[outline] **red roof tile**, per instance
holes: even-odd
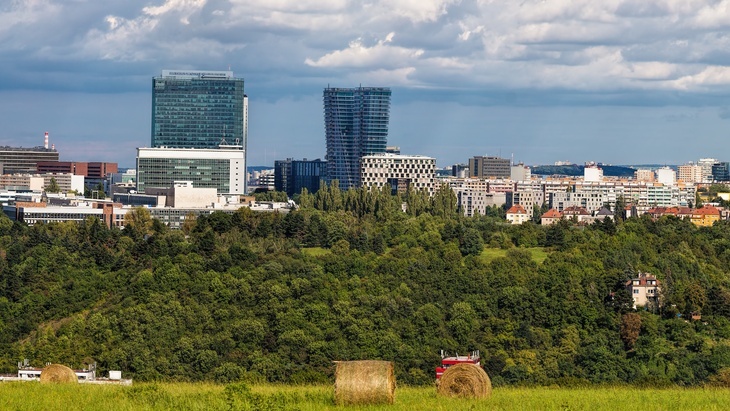
[[[548,211],[541,216],[541,218],[562,218],[562,214],[556,209],[552,208],[554,209],[549,209]]]
[[[527,214],[526,210],[519,204],[515,204],[505,213],[510,214]]]

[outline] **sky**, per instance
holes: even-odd
[[[375,86],[392,88],[389,145],[401,146],[401,153],[434,156],[439,167],[465,162],[474,155],[496,155],[530,164],[595,161],[610,164],[680,164],[708,157],[730,161],[727,133],[730,121],[730,0],[168,0],[0,0],[0,145],[31,147],[41,145],[47,130],[63,161],[116,161],[120,167],[134,167],[136,148],[150,146],[151,79],[165,69],[230,70],[243,79],[249,100],[248,165],[272,165],[276,159],[325,158],[322,92],[325,87]]]

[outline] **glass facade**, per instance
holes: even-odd
[[[152,147],[197,148],[217,148],[220,144],[246,147],[246,116],[244,102],[244,79],[234,78],[231,72],[218,73],[198,71],[195,72],[163,72],[163,76],[153,78],[152,109]]]
[[[173,158],[138,158],[137,171],[138,182],[137,187],[139,192],[144,192],[146,187],[171,187],[175,181],[192,181],[194,187],[203,188],[216,188],[219,193],[231,193],[230,180],[230,159],[213,159],[205,158],[195,159]]]
[[[275,191],[285,191],[289,197],[301,193],[302,189],[306,188],[310,193],[314,193],[318,191],[322,180],[326,179],[327,166],[327,162],[318,159],[314,160],[296,160],[288,159],[275,161]]]
[[[391,90],[389,88],[375,87],[343,88],[328,88],[324,89],[323,97],[327,153],[327,176],[329,181],[338,180],[340,189],[346,190],[352,187],[356,188],[360,186],[360,160],[362,156],[386,152],[387,141]]]
[[[720,181],[725,182],[730,181],[730,162],[718,162],[712,165],[712,176],[714,181]]]

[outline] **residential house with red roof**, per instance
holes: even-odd
[[[701,208],[697,209],[693,211],[691,218],[692,223],[698,226],[712,226],[715,222],[720,220],[720,216],[721,214],[719,209],[711,205],[706,205]]]
[[[562,219],[562,214],[556,209],[552,208],[545,213],[541,216],[541,225],[551,225],[556,223]]]
[[[514,204],[506,213],[506,218],[510,223],[514,225],[518,225],[530,220],[532,216],[527,212],[523,206],[519,204]]]
[[[565,208],[562,212],[563,217],[567,219],[571,219],[575,218],[578,223],[582,223],[584,224],[592,222],[592,215],[585,208],[577,206],[572,206]]]
[[[642,307],[652,304],[658,307],[659,303],[659,295],[661,290],[660,283],[655,276],[647,273],[639,273],[638,275],[625,283],[625,286],[633,298],[633,308]]]

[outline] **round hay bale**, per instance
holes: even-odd
[[[334,396],[336,405],[385,404],[393,404],[396,385],[393,363],[388,361],[343,361],[336,362]]]
[[[492,387],[490,378],[480,365],[468,364],[456,364],[447,368],[441,377],[437,389],[439,395],[451,397],[474,398],[486,398],[490,396],[492,391]]]
[[[40,377],[40,383],[44,384],[49,383],[78,383],[78,377],[72,369],[66,366],[58,364],[51,364],[42,369]]]

